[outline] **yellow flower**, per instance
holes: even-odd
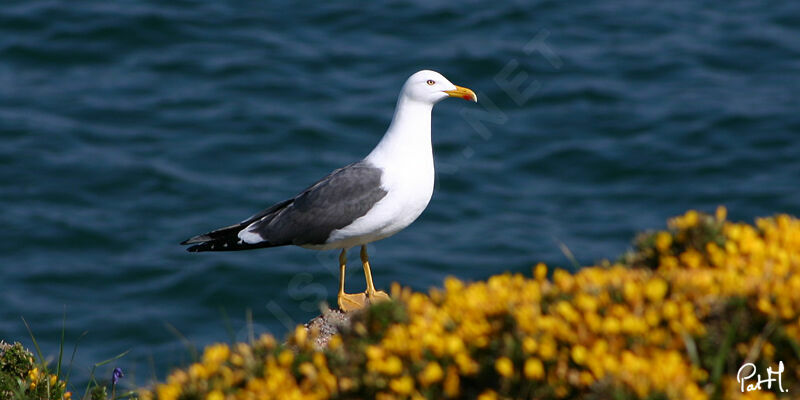
[[[579,376],[579,379],[580,383],[584,386],[588,386],[592,384],[595,380],[591,373],[590,373],[586,371],[582,371]]]
[[[671,320],[675,318],[679,315],[679,309],[676,303],[672,301],[667,301],[662,308],[662,312],[665,320]]]
[[[587,349],[581,345],[577,345],[572,348],[571,352],[571,356],[574,362],[579,365],[583,365],[586,361],[587,353]]]
[[[554,358],[556,354],[557,349],[556,344],[552,337],[547,336],[543,338],[540,342],[539,350],[539,354],[543,360],[550,360]]]
[[[772,303],[766,298],[762,297],[758,299],[757,304],[757,308],[761,311],[766,314],[768,314],[772,313],[773,309]]]
[[[384,354],[384,350],[379,346],[375,345],[371,345],[366,347],[365,353],[369,359],[373,360],[383,358]]]
[[[382,364],[381,372],[382,372],[388,375],[399,375],[403,370],[403,364],[401,360],[396,356],[392,355],[385,360]]]
[[[209,392],[207,396],[206,395],[206,400],[224,400],[224,396],[222,392],[219,390],[214,390],[210,392]]]
[[[197,379],[202,380],[206,379],[209,375],[208,371],[205,366],[199,363],[194,363],[189,368],[189,376],[193,379]]]
[[[176,400],[181,392],[181,387],[176,384],[161,384],[157,386],[157,394],[159,400]]]
[[[715,214],[715,218],[719,221],[723,221],[726,219],[727,215],[727,210],[725,206],[721,205],[717,207]]]
[[[646,283],[645,290],[645,294],[651,302],[659,302],[665,295],[668,289],[668,285],[667,282],[660,278],[655,278],[650,280]]]
[[[318,368],[322,368],[327,367],[327,363],[325,354],[320,352],[316,352],[313,356],[313,364]]]
[[[494,400],[498,399],[497,393],[491,389],[487,389],[478,396],[477,400]]]
[[[683,228],[689,228],[697,225],[697,224],[699,220],[699,213],[695,210],[690,210],[684,215],[683,224],[684,222]]]
[[[455,356],[455,361],[458,367],[462,374],[469,375],[473,374],[478,372],[479,368],[478,364],[473,360],[465,353],[460,353]]]
[[[275,347],[276,343],[276,342],[275,338],[271,335],[267,334],[263,334],[259,339],[258,343],[268,349],[271,349]]]
[[[528,358],[525,363],[524,368],[524,373],[526,378],[535,380],[540,379],[544,376],[544,367],[541,361],[535,358]]]
[[[538,345],[536,341],[536,340],[531,337],[525,337],[522,342],[523,348],[524,351],[529,354],[532,354],[536,352]]]
[[[507,357],[501,357],[496,360],[495,364],[495,368],[498,373],[502,376],[507,377],[511,377],[514,373],[514,367],[512,361]]]
[[[304,362],[298,366],[298,371],[305,376],[311,381],[316,380],[317,374],[317,372],[313,365],[309,362]]]
[[[455,335],[450,335],[445,339],[445,344],[447,351],[447,353],[451,355],[456,354],[461,351],[464,347],[463,340],[459,337]]]
[[[678,259],[674,256],[661,256],[659,259],[659,268],[663,270],[669,270],[678,268],[679,264]]]
[[[444,393],[447,398],[452,398],[458,396],[460,391],[460,380],[457,368],[451,365],[448,368],[446,376],[444,382]]]
[[[692,269],[699,268],[703,260],[703,257],[701,253],[694,249],[690,249],[685,252],[681,254],[679,258],[686,266]]]
[[[413,379],[409,376],[403,376],[403,377],[392,379],[389,383],[390,389],[399,394],[404,395],[408,395],[412,393],[414,389],[414,383]]]
[[[585,312],[595,312],[598,307],[598,302],[596,296],[584,293],[578,293],[575,298],[574,301],[577,307],[581,310]]]
[[[427,364],[424,369],[420,373],[418,377],[419,381],[425,386],[435,383],[439,381],[443,378],[443,371],[440,365],[437,362],[433,361]]]
[[[341,336],[337,334],[332,337],[331,338],[328,342],[328,348],[331,350],[335,350],[342,346],[342,341]]]
[[[240,367],[244,365],[245,360],[243,356],[239,354],[232,354],[230,360],[233,365],[238,366]]]
[[[459,292],[463,289],[464,285],[460,280],[452,276],[445,277],[445,284],[444,286],[448,293],[455,293]]]
[[[621,328],[619,320],[612,316],[604,318],[602,325],[603,331],[608,334],[615,334],[619,332]]]
[[[203,363],[210,364],[219,364],[227,360],[230,353],[230,350],[227,344],[219,343],[206,347],[203,357]]]
[[[655,243],[656,247],[659,251],[659,252],[663,253],[667,252],[670,248],[672,244],[672,236],[669,232],[661,231],[656,234]]]
[[[555,308],[559,315],[569,322],[575,323],[579,320],[580,316],[575,310],[569,302],[565,301],[560,301],[562,302],[557,303]]]
[[[536,280],[541,282],[545,280],[547,276],[547,266],[543,263],[538,263],[535,267],[534,272],[534,276]]]
[[[291,350],[287,349],[285,349],[279,354],[278,359],[279,364],[284,367],[289,367],[287,366],[291,365],[294,360],[294,354]]]
[[[763,346],[762,350],[763,354],[767,359],[771,359],[774,357],[775,353],[775,348],[773,344],[769,342],[766,342]]]
[[[641,288],[638,282],[628,281],[623,286],[623,294],[625,298],[628,302],[632,304],[636,304],[640,302],[641,296]]]
[[[382,392],[377,392],[375,396],[375,400],[396,400],[397,398],[396,396],[390,393]]]
[[[308,330],[305,326],[301,325],[298,325],[295,330],[293,337],[295,344],[300,345],[305,344],[306,340],[308,336]]]

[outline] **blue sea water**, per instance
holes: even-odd
[[[91,364],[130,349],[129,355],[97,371],[108,378],[115,365],[127,370],[126,384],[143,384],[192,359],[189,345],[247,339],[250,330],[283,335],[289,327],[317,316],[319,301],[336,302],[337,253],[285,248],[233,253],[190,254],[177,244],[186,237],[240,220],[268,205],[291,196],[331,170],[365,156],[378,141],[389,122],[400,86],[411,73],[428,67],[479,93],[480,104],[449,100],[436,106],[432,123],[438,181],[432,201],[420,219],[402,233],[369,246],[376,284],[386,288],[394,281],[421,291],[440,284],[445,275],[472,281],[505,271],[526,272],[538,261],[572,269],[562,244],[583,264],[620,255],[638,230],[662,228],[667,218],[692,208],[708,211],[725,204],[732,219],[748,221],[778,212],[800,215],[800,2],[699,1],[493,2],[392,1],[360,3],[85,1],[5,1],[0,9],[0,313],[0,338],[32,345],[20,316],[26,318],[46,354],[55,356],[63,323],[68,353],[83,331],[75,362],[77,381],[86,379]],[[353,253],[348,283],[351,292],[365,287],[357,258]]]

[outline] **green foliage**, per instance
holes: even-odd
[[[57,379],[55,374],[49,374],[45,365],[36,363],[31,352],[26,349],[18,342],[11,345],[0,342],[0,400],[69,399],[70,396],[65,393],[66,383]]]
[[[0,341],[0,400],[69,400],[73,398],[73,393],[67,390],[67,377],[56,375],[62,371],[58,365],[53,372],[41,358],[37,359],[32,352],[23,347],[21,343],[17,342],[10,344]],[[94,372],[97,367],[107,364],[124,356],[127,352],[110,359],[94,365],[83,398],[91,400],[112,400],[124,398],[128,399],[135,398],[135,392],[118,393],[112,384],[112,391],[115,395],[109,396],[107,385],[99,384],[94,377]],[[63,360],[63,342],[59,352],[58,360]]]

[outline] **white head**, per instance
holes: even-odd
[[[402,96],[406,97],[410,100],[430,104],[434,104],[448,97],[456,97],[475,102],[477,102],[477,95],[470,89],[454,85],[440,73],[430,70],[423,70],[412,74],[405,83],[402,90]]]

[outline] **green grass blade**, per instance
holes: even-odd
[[[94,380],[94,375],[97,365],[93,366],[90,372],[90,376],[85,390],[83,398],[86,399],[90,398],[90,392],[92,383],[96,383],[95,378]]]
[[[173,333],[184,345],[190,353],[193,362],[195,362],[199,359],[199,355],[197,350],[193,343],[186,337],[175,327],[171,324],[165,321],[165,327]]]
[[[95,364],[94,363],[94,367],[99,367],[110,363],[123,357],[129,353],[132,349],[129,349],[113,357]]]
[[[236,343],[236,336],[234,331],[232,325],[231,321],[224,307],[220,306],[219,311],[223,319],[224,329],[225,327],[226,332],[229,337],[230,343]]]
[[[726,361],[730,354],[735,338],[737,329],[740,325],[741,318],[738,312],[734,317],[734,321],[729,325],[722,343],[721,344],[717,353],[712,362],[711,369],[711,381],[714,386],[714,390],[712,398],[717,398],[721,395],[722,385],[721,379],[723,374]]]
[[[148,365],[150,369],[152,382],[157,382],[158,378],[157,377],[155,364],[154,359],[152,352],[151,351],[148,355]]]
[[[582,267],[572,252],[565,243],[561,242],[562,241],[557,241],[558,246],[561,251],[571,264],[575,271],[579,270]]]
[[[696,343],[692,336],[687,332],[681,332],[682,339],[683,338],[686,349],[692,363],[698,367],[702,368],[702,366],[697,347]]]
[[[132,398],[138,393],[134,390],[131,390],[127,392],[121,394],[115,398],[113,398],[113,400],[120,399],[128,398]]]
[[[74,361],[78,346],[82,338],[88,334],[88,331],[84,331],[77,339],[73,349],[73,351],[70,359],[70,363],[68,368],[67,373],[64,379],[65,382],[69,382]]]
[[[21,318],[31,338],[35,348],[37,352],[37,355],[43,368],[46,373],[49,373],[43,355],[36,339],[29,324],[27,322],[23,316]]]
[[[58,380],[62,379],[61,378],[61,367],[63,356],[64,348],[65,334],[66,312],[65,308],[62,317],[62,325],[60,342],[59,347],[58,361],[56,367],[56,375]]]
[[[249,342],[251,345],[255,343],[255,337],[253,320],[253,316],[252,309],[248,308],[246,311],[246,321],[247,325],[248,335]]]
[[[96,380],[95,376],[96,368],[110,363],[127,355],[132,349],[129,349],[113,357],[103,361],[94,364],[91,370],[90,374],[89,381],[85,390],[84,394],[84,398],[90,397],[91,394],[90,391],[92,389],[92,385],[99,386],[98,382]]]

